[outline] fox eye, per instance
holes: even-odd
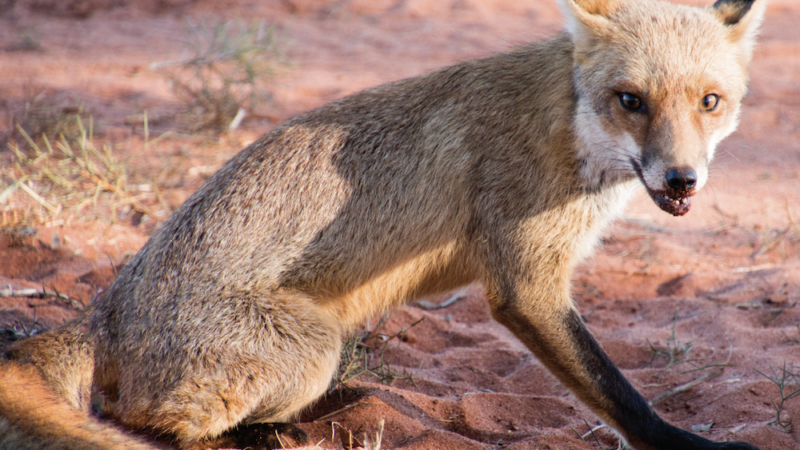
[[[640,98],[632,94],[626,92],[618,93],[619,100],[622,107],[630,111],[636,112],[640,112],[644,110],[644,105]]]
[[[719,103],[719,96],[715,94],[709,94],[704,97],[701,102],[701,110],[708,112],[714,111],[717,107]]]

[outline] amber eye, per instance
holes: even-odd
[[[715,94],[709,94],[704,97],[701,102],[701,109],[707,112],[714,111],[717,107],[719,103],[719,96]]]
[[[630,111],[636,112],[640,112],[644,110],[644,105],[640,98],[634,95],[629,93],[624,92],[618,94],[621,105],[626,109]]]

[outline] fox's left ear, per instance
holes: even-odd
[[[747,63],[750,60],[758,31],[763,18],[766,7],[766,0],[719,0],[713,5],[712,9],[715,14],[729,30],[729,38],[732,42],[737,43],[742,46],[743,54]]]

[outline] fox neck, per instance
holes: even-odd
[[[575,119],[573,123],[575,140],[574,146],[579,167],[578,177],[581,189],[588,193],[598,192],[622,184],[630,185],[635,180],[635,176],[628,167],[630,158],[636,158],[640,153],[640,149],[632,137],[623,131],[617,136],[611,136],[603,127],[597,118],[596,113],[583,99],[579,98],[576,105]]]
[[[612,222],[622,216],[629,201],[639,188],[640,182],[627,166],[629,157],[639,154],[639,149],[633,138],[623,132],[620,136],[613,137],[604,129],[596,118],[596,113],[579,98],[576,104],[573,125],[573,146],[578,164],[578,181],[580,189],[587,197],[587,203],[593,211],[594,221],[576,247],[577,261],[583,260],[591,255],[605,228]]]

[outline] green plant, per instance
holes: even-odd
[[[263,102],[269,99],[270,95],[263,85],[274,75],[276,67],[284,63],[284,57],[280,50],[273,27],[267,25],[262,21],[247,23],[240,21],[209,25],[187,20],[186,28],[187,42],[185,53],[190,56],[176,61],[152,63],[151,68],[161,71],[170,82],[176,97],[184,104],[187,127],[193,132],[204,130],[219,132],[235,128],[247,112],[253,112]]]
[[[341,353],[340,366],[334,385],[333,390],[337,390],[341,393],[342,389],[346,388],[348,383],[363,376],[376,380],[383,384],[389,384],[398,379],[407,379],[414,383],[415,374],[398,373],[394,371],[384,357],[389,343],[394,340],[400,341],[404,339],[407,331],[424,320],[424,317],[394,334],[388,335],[377,331],[385,324],[386,318],[382,319],[373,330],[367,329],[354,335],[343,344],[343,348]]]

